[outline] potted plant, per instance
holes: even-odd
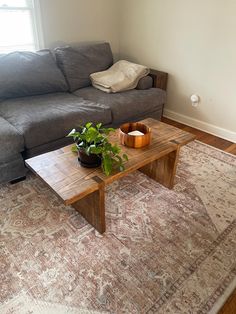
[[[110,175],[113,169],[118,169],[123,172],[124,168],[124,162],[128,160],[127,154],[120,155],[120,148],[115,144],[111,144],[108,139],[108,135],[116,129],[110,128],[104,128],[101,123],[95,125],[90,122],[88,122],[77,130],[73,129],[68,135],[68,137],[72,137],[75,143],[71,150],[78,152],[78,159],[81,165],[85,167],[97,167],[101,165],[103,171],[107,176]]]

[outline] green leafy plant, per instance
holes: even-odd
[[[73,129],[68,135],[68,137],[72,137],[76,144],[72,148],[73,151],[84,151],[88,156],[92,154],[97,155],[101,158],[101,164],[103,172],[108,176],[110,175],[113,169],[118,169],[122,172],[124,169],[124,162],[128,160],[128,155],[124,154],[120,156],[121,149],[115,144],[111,144],[108,139],[108,135],[116,130],[112,128],[104,128],[101,123],[95,125],[90,122],[88,122],[77,130]]]

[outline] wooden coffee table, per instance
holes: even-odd
[[[129,160],[125,165],[125,171],[121,172],[117,172],[107,177],[103,173],[100,168],[89,169],[80,166],[77,159],[77,154],[71,151],[71,145],[65,147],[51,152],[34,157],[30,159],[26,160],[26,166],[30,169],[44,181],[62,200],[67,205],[71,205],[92,225],[101,233],[104,233],[106,228],[105,219],[105,186],[119,179],[136,170],[138,170],[170,189],[173,187],[180,147],[195,139],[194,135],[153,119],[146,119],[141,122],[152,128],[152,138],[150,146],[139,149],[135,149],[121,146],[122,152],[128,154]],[[111,142],[119,144],[118,129],[110,137]]]

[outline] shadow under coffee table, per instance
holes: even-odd
[[[136,149],[126,147],[119,144],[118,128],[109,138],[111,142],[120,145],[122,152],[128,154],[129,160],[125,165],[125,170],[122,172],[116,172],[108,177],[104,175],[100,168],[95,168],[91,169],[82,167],[78,164],[77,154],[71,151],[71,145],[65,147],[51,152],[34,157],[30,159],[26,160],[26,166],[30,169],[46,183],[62,200],[67,205],[71,205],[92,225],[101,233],[104,233],[106,228],[105,217],[105,186],[121,178],[134,171],[138,170],[170,189],[173,188],[180,147],[195,139],[195,135],[192,134],[153,119],[146,119],[139,122],[146,124],[152,129],[152,137],[151,144],[147,147]]]

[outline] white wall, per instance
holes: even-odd
[[[154,68],[166,71],[170,74],[168,89],[168,100],[166,114],[172,117],[194,125],[232,140],[236,141],[236,7],[236,0],[130,0],[121,0],[120,43],[120,49],[122,57],[142,63]],[[201,102],[197,108],[192,108],[188,97],[193,93],[200,94]]]
[[[107,41],[111,43],[112,49],[115,54],[118,54],[119,50],[119,35],[118,37],[119,29],[118,25],[119,19],[119,1],[115,0],[40,0],[42,27],[44,38],[45,47],[54,47],[62,43],[97,41]]]

